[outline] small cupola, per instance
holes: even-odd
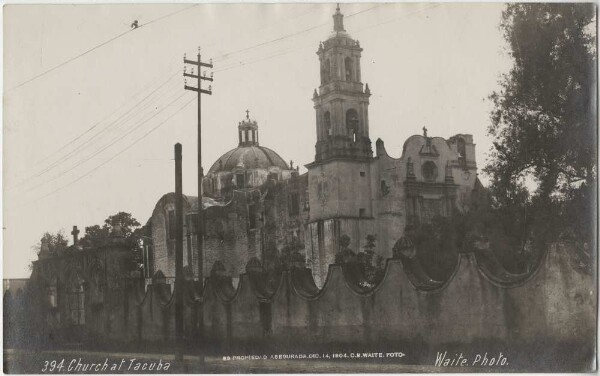
[[[338,2],[336,9],[336,11],[333,16],[334,22],[334,31],[337,32],[343,32],[345,31],[343,23],[343,17],[344,17],[340,10],[339,4]]]
[[[256,121],[250,119],[249,114],[249,110],[246,110],[246,118],[239,122],[238,128],[239,140],[239,146],[259,146],[258,137],[258,126]]]

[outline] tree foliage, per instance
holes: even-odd
[[[363,252],[358,253],[357,258],[358,263],[367,282],[371,286],[378,284],[383,279],[384,273],[384,268],[383,257],[376,253],[376,235],[372,234],[368,234],[366,237],[366,241]]]
[[[111,238],[117,236],[122,237],[131,248],[131,270],[138,270],[142,268],[142,258],[141,240],[143,233],[143,229],[138,221],[129,213],[124,212],[120,212],[110,216],[105,220],[103,225],[93,225],[85,228],[85,234],[82,240],[82,244],[93,247],[102,247],[110,244]]]
[[[33,248],[39,253],[41,249],[42,242],[45,242],[48,246],[48,251],[55,254],[65,250],[68,244],[68,239],[65,235],[63,230],[60,230],[55,233],[48,232],[44,233],[39,243],[36,244]]]
[[[511,71],[502,77],[500,89],[491,95],[494,106],[488,131],[494,140],[491,156],[484,171],[491,177],[490,190],[496,218],[501,222],[504,232],[520,243],[520,251],[528,244],[541,249],[547,241],[569,238],[588,248],[594,239],[597,177],[597,114],[597,73],[595,23],[595,6],[591,3],[516,3],[507,5],[500,26],[504,34],[513,63]],[[535,186],[531,193],[528,189],[533,182]],[[506,246],[514,246],[514,240]]]
[[[372,234],[368,234],[365,240],[364,251],[357,253],[353,252],[349,247],[351,240],[347,235],[340,236],[340,249],[335,256],[335,264],[348,265],[354,274],[357,282],[363,287],[371,288],[378,284],[383,278],[385,269],[383,257],[376,252],[376,235]]]
[[[112,235],[115,235],[118,226],[119,235],[137,244],[141,235],[141,225],[130,213],[122,212],[117,213],[117,214],[109,216],[104,222],[103,226],[97,225],[89,226],[85,228],[85,234],[82,240],[88,242],[93,246],[101,246],[106,244],[108,238]]]
[[[596,180],[596,71],[594,24],[595,11],[593,3],[523,3],[508,4],[503,14],[501,26],[514,64],[510,72],[503,77],[500,83],[501,89],[490,96],[494,104],[489,131],[495,140],[491,159],[485,170],[493,178],[492,192],[497,206],[522,205],[528,196],[522,178],[531,178],[537,183],[536,198],[546,203],[556,196],[564,196],[565,191],[584,183],[591,186]]]

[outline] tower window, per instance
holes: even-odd
[[[358,113],[353,109],[349,109],[346,113],[346,126],[349,134],[355,143],[356,140],[356,135],[358,132],[359,121],[358,118]]]
[[[365,177],[365,172],[364,171],[360,171],[360,175],[361,177]]]
[[[249,229],[253,229],[256,228],[256,208],[254,204],[252,204],[248,206],[248,207]]]
[[[329,59],[327,59],[322,63],[321,72],[321,80],[322,84],[324,84],[330,81],[331,70],[330,63]]]
[[[173,210],[168,210],[167,226],[168,234],[168,238],[171,239],[175,239],[176,237],[176,220],[175,211]]]
[[[361,218],[366,216],[366,212],[365,208],[359,208],[359,217],[361,217]]]
[[[329,110],[324,113],[324,123],[325,135],[326,137],[330,137],[332,135],[331,124],[331,118]]]
[[[352,60],[350,57],[346,57],[344,61],[345,69],[345,80],[348,81],[352,81],[352,75],[353,67]]]
[[[459,155],[458,159],[461,167],[465,167],[466,163],[466,147],[465,142],[463,138],[458,138],[457,143],[457,150]]]

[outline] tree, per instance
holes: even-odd
[[[594,230],[594,211],[577,212],[579,207],[595,208],[595,196],[597,176],[596,155],[597,141],[596,137],[597,109],[596,85],[595,8],[593,3],[516,3],[507,5],[500,25],[513,60],[513,68],[500,80],[501,89],[491,95],[494,107],[488,132],[494,139],[491,157],[484,170],[491,178],[492,202],[507,232],[520,231],[522,243],[531,242],[537,245],[559,237],[568,229],[585,242],[592,241]],[[536,186],[531,192],[527,189],[533,182]]]
[[[457,253],[465,231],[461,227],[468,227],[460,214],[457,214],[451,218],[447,218],[439,216],[435,216],[430,223],[422,223],[418,226],[406,230],[406,235],[413,243],[416,249],[416,256],[429,276],[438,280],[446,280],[451,274],[455,267],[457,258]]]
[[[494,193],[498,204],[503,204],[503,200],[522,199],[523,191],[523,178],[533,178],[538,186],[536,194],[544,203],[566,188],[576,186],[582,183],[592,184],[596,177],[596,75],[595,38],[591,30],[595,13],[593,4],[526,3],[522,4],[508,4],[503,16],[501,25],[514,64],[509,73],[502,78],[500,91],[494,92],[491,97],[495,107],[492,113],[489,132],[495,139],[491,160],[484,170],[492,176],[493,184],[498,188]]]
[[[81,242],[86,243],[93,247],[101,247],[110,244],[110,237],[115,234],[118,227],[120,233],[119,236],[122,236],[130,247],[132,252],[131,259],[131,270],[138,270],[142,268],[142,254],[141,241],[143,229],[138,221],[129,213],[124,212],[120,212],[110,216],[104,221],[103,226],[97,225],[89,226],[85,228],[85,234]]]
[[[356,263],[356,255],[349,247],[351,241],[350,237],[344,234],[340,238],[340,248],[339,252],[335,256],[335,263],[337,264]]]
[[[130,238],[136,230],[140,228],[141,224],[129,213],[123,212],[118,213],[110,216],[104,221],[105,223],[104,227],[108,229],[111,233],[115,228],[115,226],[120,226],[122,233],[125,238]]]
[[[375,253],[376,245],[376,235],[372,234],[368,234],[366,237],[366,241],[363,252],[360,252],[357,256],[357,260],[366,281],[371,287],[379,283],[383,279],[384,273],[383,257]]]
[[[42,237],[40,242],[33,246],[33,248],[38,254],[41,250],[42,242],[45,242],[48,246],[48,251],[53,254],[55,254],[64,251],[67,247],[68,243],[68,239],[65,235],[63,230],[60,230],[53,234],[49,232],[44,233]]]

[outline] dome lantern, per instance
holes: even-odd
[[[249,114],[250,110],[246,110],[246,118],[239,122],[238,128],[239,144],[238,146],[259,146],[258,139],[258,126],[256,121],[250,119]]]

